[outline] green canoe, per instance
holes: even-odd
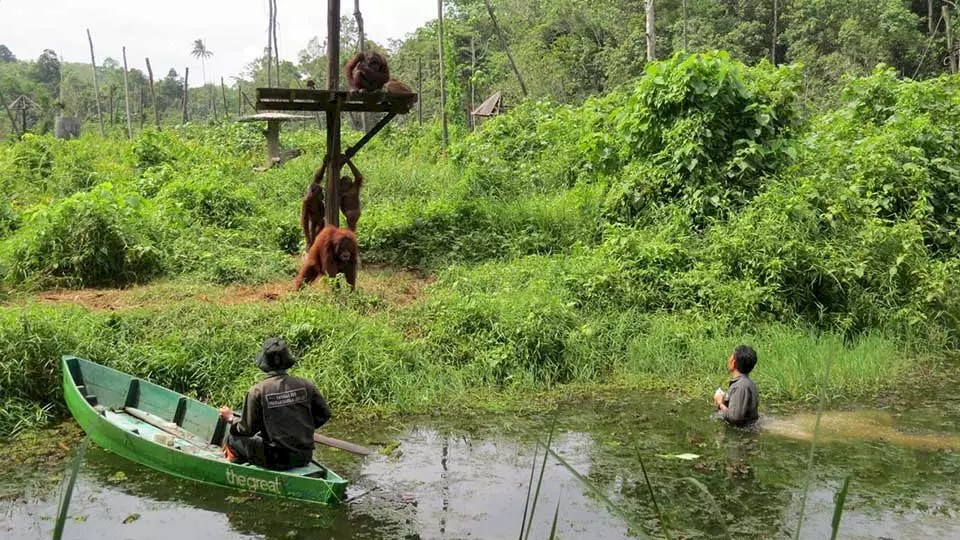
[[[241,465],[231,463],[223,457],[221,449],[227,426],[219,417],[218,410],[205,404],[149,382],[78,357],[62,356],[62,365],[64,397],[69,410],[86,433],[100,446],[124,457],[168,474],[196,481],[286,498],[329,504],[344,501],[347,481],[327,468],[315,463],[286,471],[274,471],[247,464]]]

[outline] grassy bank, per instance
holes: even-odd
[[[804,117],[797,103],[799,74],[797,67],[744,66],[720,54],[686,55],[652,65],[635,85],[572,107],[528,101],[469,135],[454,127],[455,145],[441,158],[438,126],[391,126],[355,159],[366,178],[359,234],[363,262],[358,294],[312,292],[255,302],[199,301],[197,291],[290,281],[303,240],[297,224],[300,197],[322,155],[324,136],[308,125],[284,135],[284,142],[307,152],[281,169],[253,172],[264,156],[262,135],[246,125],[198,126],[142,134],[130,142],[88,136],[74,142],[34,136],[0,146],[0,272],[7,301],[0,309],[0,434],[45,420],[58,404],[57,357],[74,352],[200,397],[235,402],[257,375],[249,360],[265,335],[284,334],[304,357],[302,367],[340,408],[411,410],[590,385],[619,385],[708,391],[722,381],[723,360],[734,345],[748,341],[761,352],[757,377],[770,399],[800,400],[812,396],[826,358],[834,354],[833,391],[851,397],[883,388],[909,362],[929,363],[960,343],[960,226],[960,140],[960,77],[911,82],[881,68],[871,77],[846,81],[841,106],[816,117]],[[31,303],[32,294],[55,286],[81,290],[163,283],[138,304],[111,313]],[[368,268],[373,265],[432,276],[405,295]]]

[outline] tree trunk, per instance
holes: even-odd
[[[683,0],[682,3],[683,32],[683,50],[686,52],[688,49],[688,38],[687,31],[688,23],[687,4],[687,0]],[[775,5],[777,0],[773,0]]]
[[[276,78],[277,86],[279,87],[281,83],[281,75],[279,59],[279,51],[277,39],[276,25],[277,17],[277,4],[276,0],[271,0],[273,5],[272,26],[273,46],[275,65]]]
[[[417,85],[418,101],[418,122],[421,126],[423,122],[423,104],[424,98],[422,92],[423,71],[422,66],[422,58],[418,56],[418,81]]]
[[[773,19],[772,23],[773,29],[772,35],[771,50],[770,54],[771,58],[771,62],[775,67],[777,64],[777,58],[776,54],[778,39],[778,28],[779,6],[778,0],[773,0]]]
[[[157,105],[153,74],[151,64],[149,58],[146,58],[146,64],[148,69],[150,89],[151,99],[154,111],[155,123],[158,131],[161,131],[160,114]]]
[[[646,51],[647,61],[651,62],[655,60],[655,44],[656,40],[655,29],[655,19],[654,0],[647,0],[646,11]]]
[[[516,76],[519,82],[523,96],[526,97],[528,94],[527,89],[520,73],[515,63],[511,53],[505,36],[498,23],[489,0],[484,0],[487,9],[495,30],[507,57],[510,65]]]
[[[146,115],[145,108],[146,98],[145,94],[146,92],[145,88],[141,84],[140,89],[140,128],[142,132],[146,121]]]
[[[355,7],[354,16],[357,23],[359,42],[359,53],[365,53],[365,36],[363,18],[360,9],[359,0],[354,0]],[[361,131],[366,133],[367,129],[366,119],[368,114],[364,112],[360,112],[360,123]]]
[[[470,106],[467,117],[469,127],[472,132],[475,128],[472,113],[475,109],[475,84],[476,62],[476,57],[475,40],[471,35],[471,68],[470,91]]]
[[[928,35],[931,36],[933,35],[935,30],[934,23],[934,0],[928,0]]]
[[[124,81],[124,99],[126,118],[128,133],[128,138],[132,139],[133,137],[132,121],[130,108],[129,97],[128,70],[125,46],[122,49],[122,53],[124,69],[123,77]]]
[[[267,87],[272,87],[272,58],[273,36],[273,0],[268,0],[269,13],[268,18],[268,32],[267,55]]]
[[[189,122],[188,107],[188,103],[189,99],[188,88],[189,66],[185,70],[182,99],[182,124]]]
[[[946,25],[945,29],[946,33],[947,47],[948,50],[951,73],[955,74],[958,73],[958,59],[953,40],[951,14],[948,6],[944,4],[941,7],[944,20]]]
[[[110,125],[113,126],[115,125],[115,102],[114,98],[115,92],[115,87],[110,85],[110,91],[108,101],[109,110],[110,114]]]
[[[442,126],[442,151],[445,153],[448,143],[449,135],[448,131],[446,105],[445,71],[444,52],[444,38],[443,15],[443,0],[438,0],[438,23],[439,61],[440,83],[440,102]]]
[[[228,116],[227,112],[228,110],[227,94],[226,93],[224,78],[221,76],[221,85],[223,105],[224,117]]]
[[[105,133],[99,93],[97,72],[92,39],[89,29],[87,29],[87,32],[90,50],[93,73],[93,78],[95,94],[96,105],[99,125],[101,137],[105,137]]]

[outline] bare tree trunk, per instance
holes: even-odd
[[[495,30],[497,33],[502,46],[508,59],[509,63],[519,82],[523,96],[526,97],[528,94],[526,86],[518,69],[510,51],[506,38],[498,23],[489,0],[484,0],[487,9]]]
[[[951,15],[948,5],[945,4],[941,6],[943,17],[945,21],[946,27],[945,26],[948,53],[951,73],[956,74],[960,68],[958,64],[957,52],[954,45],[953,38]]]
[[[132,121],[130,108],[129,97],[128,71],[125,46],[122,49],[122,53],[124,69],[124,100],[128,133],[128,138],[132,139],[133,137]]]
[[[182,104],[182,124],[186,124],[189,120],[188,109],[189,95],[188,91],[189,87],[188,84],[189,70],[188,66],[185,71],[183,87]]]
[[[268,32],[267,55],[267,73],[268,77],[266,86],[268,87],[272,86],[272,63],[273,31],[273,0],[268,0],[269,11],[268,20]]]
[[[683,32],[683,50],[686,52],[688,49],[688,40],[687,29],[688,23],[687,4],[687,0],[683,0],[682,3]],[[775,5],[777,0],[774,0]]]
[[[444,50],[443,4],[443,0],[438,0],[438,23],[439,30],[438,34],[439,48],[440,94],[441,98],[440,102],[442,126],[442,151],[445,152],[449,141],[449,137],[447,121],[446,102],[445,73]]]
[[[228,116],[227,112],[228,108],[227,96],[225,86],[224,79],[225,78],[221,77],[221,85],[223,105],[224,117]]]
[[[469,127],[472,132],[475,128],[474,121],[472,113],[475,109],[475,85],[476,61],[475,39],[471,36],[471,68],[470,91],[470,108],[467,117]]]
[[[279,87],[281,83],[281,75],[279,59],[279,51],[277,37],[277,23],[276,25],[277,17],[277,13],[278,9],[276,0],[270,0],[273,4],[272,26],[273,46],[275,65],[276,78],[277,86]]]
[[[355,7],[354,16],[358,26],[359,46],[359,53],[365,53],[365,38],[364,25],[362,16],[359,5],[359,0],[354,0]],[[367,130],[366,120],[367,114],[364,112],[360,112],[360,127],[365,134]]]
[[[329,158],[327,166],[327,186],[325,204],[325,225],[339,227],[340,201],[339,184],[341,165],[339,158],[340,149],[341,112],[338,99],[338,104],[331,110],[326,112],[327,150]],[[333,91],[339,90],[340,70],[340,0],[328,0],[328,38],[327,51],[328,57],[327,76],[328,90]]]
[[[655,45],[656,41],[655,28],[655,17],[654,0],[647,0],[646,11],[646,51],[647,61],[650,62],[655,60]]]
[[[777,58],[776,54],[778,39],[778,30],[779,4],[778,0],[773,0],[773,27],[771,47],[771,62],[775,67],[777,64]]]
[[[931,37],[933,35],[935,30],[934,23],[934,0],[928,0],[928,33]]]
[[[423,68],[422,70],[422,58],[418,56],[418,81],[417,85],[418,101],[418,123],[422,125],[423,121],[423,104],[424,98],[422,94]]]
[[[149,58],[146,58],[146,64],[148,69],[150,89],[151,99],[154,111],[155,121],[156,126],[158,131],[162,130],[161,129],[160,118],[160,114],[157,106],[157,102],[155,90],[153,74],[152,69]]]
[[[88,40],[90,48],[94,87],[97,112],[101,137],[105,136],[104,126],[99,93],[97,72],[92,39],[89,29],[87,29]]]

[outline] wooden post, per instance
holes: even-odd
[[[688,49],[688,40],[687,29],[688,23],[687,4],[687,0],[682,0],[682,9],[683,31],[683,49],[685,53]],[[774,0],[774,5],[776,6],[776,0]],[[776,10],[776,7],[773,8]]]
[[[778,28],[779,6],[778,0],[773,0],[773,28],[771,48],[771,62],[775,67],[777,64],[777,58],[776,53],[778,38]]]
[[[97,111],[101,137],[105,137],[105,133],[99,93],[97,72],[92,39],[89,29],[87,29],[88,40],[90,49],[92,67],[93,71],[93,78]]]
[[[927,5],[928,3],[928,33],[931,37],[933,35],[935,30],[934,23],[934,0],[928,0]]]
[[[182,124],[186,124],[189,120],[188,109],[188,87],[189,67],[185,67],[185,72],[183,88],[182,103]]]
[[[108,105],[110,110],[110,125],[114,127],[115,121],[115,103],[114,98],[115,90],[115,86],[111,85],[110,90],[108,101]]]
[[[242,115],[242,96],[240,80],[236,78],[237,90],[237,115],[238,117]]]
[[[654,0],[647,0],[646,13],[646,51],[647,61],[651,62],[655,60],[655,44],[656,40],[655,31],[655,17]]]
[[[226,91],[225,86],[224,79],[225,78],[221,77],[221,85],[223,105],[224,117],[228,116],[228,107]]]
[[[129,87],[127,70],[128,72],[125,45],[122,49],[122,53],[124,70],[123,76],[124,82],[124,100],[128,133],[128,138],[132,139],[133,137],[132,121],[129,100]]]
[[[338,97],[334,108],[326,113],[327,145],[328,164],[327,177],[327,186],[325,204],[325,225],[339,227],[340,200],[339,191],[339,184],[341,165],[340,161],[341,99]],[[328,43],[327,47],[328,59],[327,74],[328,90],[333,91],[339,90],[340,59],[340,0],[328,0]]]
[[[424,98],[422,92],[423,69],[422,68],[422,58],[418,56],[418,81],[417,85],[418,101],[418,123],[422,125],[423,121],[423,104]]]
[[[146,118],[145,106],[146,98],[145,94],[146,92],[145,88],[140,84],[140,128],[142,132],[145,124]]]
[[[950,64],[951,73],[956,74],[960,68],[958,65],[957,52],[955,49],[953,39],[951,15],[948,5],[945,4],[941,6],[942,11],[942,15],[945,21],[946,27],[945,26],[949,62]]]
[[[276,25],[277,15],[277,0],[269,0],[273,3],[272,16],[272,25],[273,47],[277,86],[279,87],[281,83],[281,76],[279,58],[279,51],[277,39]]]
[[[269,87],[272,85],[272,66],[273,26],[273,0],[268,0],[269,15],[268,16],[268,32],[267,55],[267,73],[268,77],[266,86]]]
[[[155,90],[153,74],[152,69],[149,58],[146,58],[146,63],[148,71],[149,77],[150,91],[153,108],[154,110],[155,122],[157,130],[160,131],[161,129],[160,118],[160,114],[157,106],[157,102]]]
[[[279,159],[280,153],[279,137],[281,124],[280,120],[267,120],[267,130],[266,134],[268,157],[268,163],[273,164],[276,159]]]
[[[447,123],[446,100],[445,77],[444,46],[443,11],[443,0],[438,0],[438,21],[439,61],[440,83],[440,98],[442,129],[442,151],[445,153],[448,143],[449,136]]]
[[[470,130],[473,131],[475,127],[472,115],[472,111],[475,110],[475,84],[476,62],[476,57],[475,40],[473,36],[471,36],[471,67],[470,90],[470,107],[467,113],[467,119]]]
[[[359,46],[359,53],[365,53],[365,35],[362,15],[360,11],[359,0],[354,1],[355,7],[354,16],[358,26]],[[366,121],[367,113],[362,111],[360,114],[360,124],[361,130],[366,134],[367,128]]]
[[[498,23],[489,0],[484,0],[487,9],[495,30],[507,57],[510,65],[518,80],[524,97],[528,95],[527,89],[510,51],[506,38]],[[442,19],[441,21],[441,35],[442,33]]]

